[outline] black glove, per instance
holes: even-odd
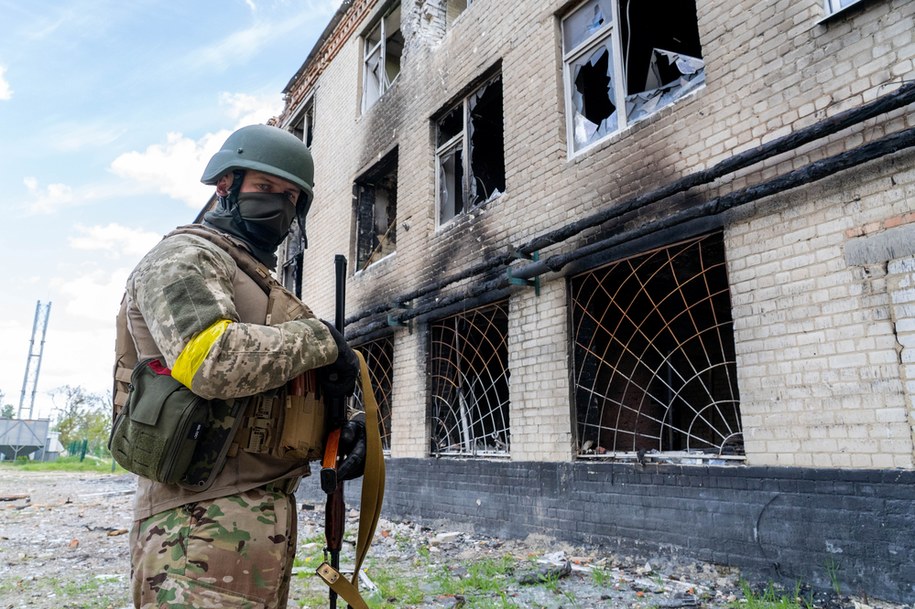
[[[338,351],[338,357],[333,363],[317,369],[316,374],[324,396],[331,398],[345,398],[353,395],[355,388],[355,383],[359,370],[359,363],[355,352],[349,347],[341,333],[331,324],[326,321],[322,320],[329,330],[336,344]]]
[[[363,419],[355,419],[346,422],[341,430],[339,446],[339,453],[347,455],[337,469],[338,481],[344,481],[353,479],[364,475],[366,452],[366,428]]]

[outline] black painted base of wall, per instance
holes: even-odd
[[[720,467],[622,464],[595,462],[551,463],[430,459],[388,459],[383,517],[429,523],[446,522],[469,525],[482,534],[513,538],[541,534],[574,543],[599,545],[624,555],[663,551],[706,562],[739,567],[748,579],[792,584],[799,581],[824,590],[832,589],[831,568],[835,570],[843,594],[860,594],[895,602],[915,601],[915,472],[890,470],[848,470],[760,467]],[[322,501],[319,488],[308,481],[298,495],[310,501]],[[347,504],[358,504],[359,484],[347,487]]]

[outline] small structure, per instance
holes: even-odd
[[[4,460],[13,460],[21,456],[29,456],[38,451],[44,451],[53,447],[48,446],[50,419],[0,419],[0,454]]]

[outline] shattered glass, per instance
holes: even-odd
[[[705,81],[704,61],[700,58],[656,48],[653,50],[651,62],[646,80],[646,90],[628,95],[626,99],[626,114],[630,123],[643,119],[703,85]]]
[[[607,39],[591,53],[572,63],[572,101],[575,111],[574,115],[573,134],[576,150],[613,132],[618,128],[618,115],[614,91],[611,41]]]
[[[438,126],[437,146],[442,146],[448,142],[463,131],[464,125],[464,119],[463,115],[464,111],[463,103],[452,110],[439,121]]]
[[[463,211],[463,142],[459,140],[454,147],[439,154],[439,183],[440,223],[446,222]]]

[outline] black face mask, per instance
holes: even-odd
[[[234,219],[237,225],[243,232],[252,245],[260,249],[274,251],[286,237],[295,218],[296,208],[290,202],[286,193],[240,193],[238,197],[237,203],[233,211]]]

